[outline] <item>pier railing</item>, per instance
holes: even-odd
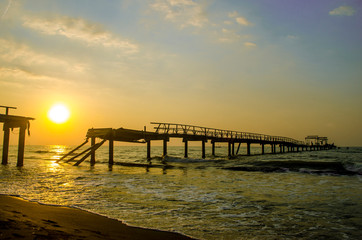
[[[227,138],[240,140],[263,141],[268,141],[289,143],[298,145],[302,145],[306,144],[302,141],[299,141],[291,138],[279,136],[274,136],[262,134],[245,132],[217,129],[191,125],[171,123],[152,122],[150,123],[156,125],[154,128],[156,133],[162,134],[185,135],[203,136],[209,138]]]

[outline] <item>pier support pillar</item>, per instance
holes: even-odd
[[[206,158],[205,149],[205,142],[207,141],[203,140],[202,141],[202,159],[205,159]]]
[[[111,139],[109,139],[109,165],[113,165],[114,163],[114,141],[111,137]]]
[[[231,157],[231,142],[228,142],[228,157]]]
[[[285,153],[285,146],[283,144],[282,149],[283,147],[283,153]]]
[[[241,144],[241,142],[239,142],[238,147],[236,153],[236,155],[238,155]]]
[[[249,141],[247,144],[247,155],[250,155],[250,147],[251,143]]]
[[[184,146],[185,144],[184,148],[185,146],[184,153],[184,158],[188,158],[188,142],[185,138],[184,140]]]
[[[281,154],[282,152],[282,145],[279,145],[280,151]]]
[[[91,166],[95,165],[95,150],[93,146],[95,145],[96,139],[95,137],[91,137],[91,147],[92,145],[91,153],[91,157],[90,162]]]
[[[167,154],[167,139],[164,139],[163,142],[163,156],[164,158]]]
[[[148,161],[151,160],[151,140],[147,140],[147,159]]]
[[[261,144],[262,146],[262,152],[261,152],[263,156],[265,154],[264,145],[265,144]]]
[[[235,156],[235,144],[236,143],[232,142],[232,156]]]
[[[215,156],[215,142],[211,142],[212,144],[212,156]]]
[[[5,123],[4,125],[4,130],[3,145],[2,162],[3,165],[7,165],[8,163],[8,156],[9,144],[10,134],[10,130],[9,128],[5,126]]]
[[[20,126],[19,138],[18,147],[18,157],[17,166],[19,167],[23,166],[24,155],[25,143],[25,136],[26,128],[27,130],[26,124],[22,124],[22,126]]]

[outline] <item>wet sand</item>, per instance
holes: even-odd
[[[0,195],[0,239],[80,239],[171,239],[178,239],[180,240],[193,239],[176,233],[133,227],[129,226],[119,221],[77,209],[58,206],[50,206],[24,200],[20,198],[11,196]]]

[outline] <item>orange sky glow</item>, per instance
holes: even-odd
[[[26,138],[26,145],[55,144],[76,145],[82,142],[89,128],[108,127],[153,130],[152,121],[179,123],[224,129],[290,137],[301,141],[308,135],[326,136],[338,146],[362,146],[362,94],[362,32],[360,28],[362,20],[362,6],[354,1],[346,1],[345,6],[339,1],[329,1],[286,3],[278,7],[265,1],[170,1],[166,0],[142,1],[73,1],[9,1],[0,1],[0,105],[18,107],[10,110],[10,114],[34,117],[30,127],[31,136]],[[53,123],[47,116],[49,108],[60,101],[70,109],[69,119],[61,124]],[[17,134],[11,134],[11,144],[17,144]]]

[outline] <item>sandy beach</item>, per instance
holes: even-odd
[[[70,208],[66,207],[45,205],[29,201],[16,197],[4,195],[0,195],[0,239],[181,239],[193,239],[176,233],[133,227],[127,225],[119,221],[91,213],[77,209]]]

